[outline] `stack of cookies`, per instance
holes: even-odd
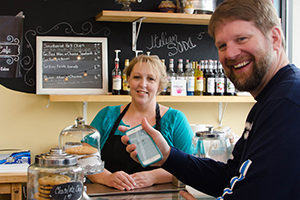
[[[58,185],[70,182],[71,180],[71,178],[65,175],[55,174],[51,174],[53,175],[44,176],[38,179],[39,186],[38,188],[38,192],[34,194],[35,199],[40,200],[50,200],[52,199],[50,195],[51,189],[56,185]]]

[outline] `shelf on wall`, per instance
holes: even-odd
[[[253,97],[251,96],[157,96],[157,101],[159,102],[176,103],[220,103],[224,102],[233,103],[254,103],[255,101]],[[128,95],[50,95],[49,98],[51,102],[105,102],[129,102],[132,98]]]
[[[146,19],[143,19],[143,23],[158,23],[179,24],[183,24],[204,25],[208,25],[211,15],[205,14],[195,14],[175,13],[155,12],[133,11],[118,11],[108,10],[104,10],[96,16],[96,21],[100,21],[121,22],[133,22],[143,17]]]

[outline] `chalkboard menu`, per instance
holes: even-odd
[[[108,80],[107,75],[107,38],[91,37],[55,37],[39,36],[37,39],[37,89],[36,87],[37,94],[104,94],[108,92],[108,88],[107,84]]]
[[[36,75],[37,70],[41,70],[42,62],[37,60],[37,50],[36,37],[43,37],[57,36],[68,37],[78,37],[81,39],[89,37],[93,38],[100,37],[107,38],[107,56],[108,80],[103,83],[108,85],[108,91],[111,91],[112,83],[111,73],[114,67],[115,54],[114,50],[118,49],[122,51],[119,55],[120,63],[120,68],[124,69],[124,60],[134,58],[135,53],[132,49],[132,24],[125,22],[96,21],[95,18],[102,10],[120,10],[122,5],[114,1],[107,1],[91,0],[87,1],[77,0],[68,1],[54,0],[43,0],[39,1],[33,0],[13,0],[11,1],[3,1],[0,7],[0,15],[5,16],[15,16],[19,11],[23,11],[25,16],[23,26],[23,41],[20,46],[22,54],[19,59],[19,76],[16,78],[6,78],[0,77],[0,84],[5,87],[14,90],[29,93],[37,93],[38,84],[42,87],[41,79],[38,83]],[[218,59],[218,53],[213,40],[207,33],[207,25],[195,25],[148,23],[142,23],[137,43],[137,49],[142,50],[145,55],[149,50],[152,55],[158,55],[161,59],[165,59],[167,66],[170,58],[174,59],[175,67],[176,71],[178,59],[197,61],[207,59]],[[148,1],[144,0],[140,3],[131,3],[132,11],[158,12],[158,6],[162,0],[156,0]],[[57,92],[60,88],[50,88],[51,93],[53,90]],[[66,13],[66,8],[73,11]],[[6,37],[1,41],[7,41]],[[0,28],[2,32],[7,31]],[[81,41],[76,39],[75,43]],[[45,91],[47,88],[41,88]],[[72,92],[76,91],[71,88]],[[217,0],[218,4],[221,0]]]

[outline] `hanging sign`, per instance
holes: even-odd
[[[0,78],[13,78],[20,77],[20,72],[19,63],[21,59],[21,49],[23,30],[23,17],[17,16],[0,16],[0,72]]]

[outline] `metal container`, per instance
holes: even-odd
[[[68,199],[77,200],[82,199],[84,189],[83,185],[84,181],[84,174],[83,170],[77,163],[77,159],[75,156],[67,154],[61,149],[57,148],[52,148],[49,153],[37,155],[35,158],[35,163],[31,165],[28,169],[27,194],[27,200],[52,199]]]
[[[189,0],[190,3],[191,1],[194,9],[194,13],[197,14],[209,14],[213,13],[216,7],[216,0]],[[187,0],[182,0],[182,3],[184,6]]]

